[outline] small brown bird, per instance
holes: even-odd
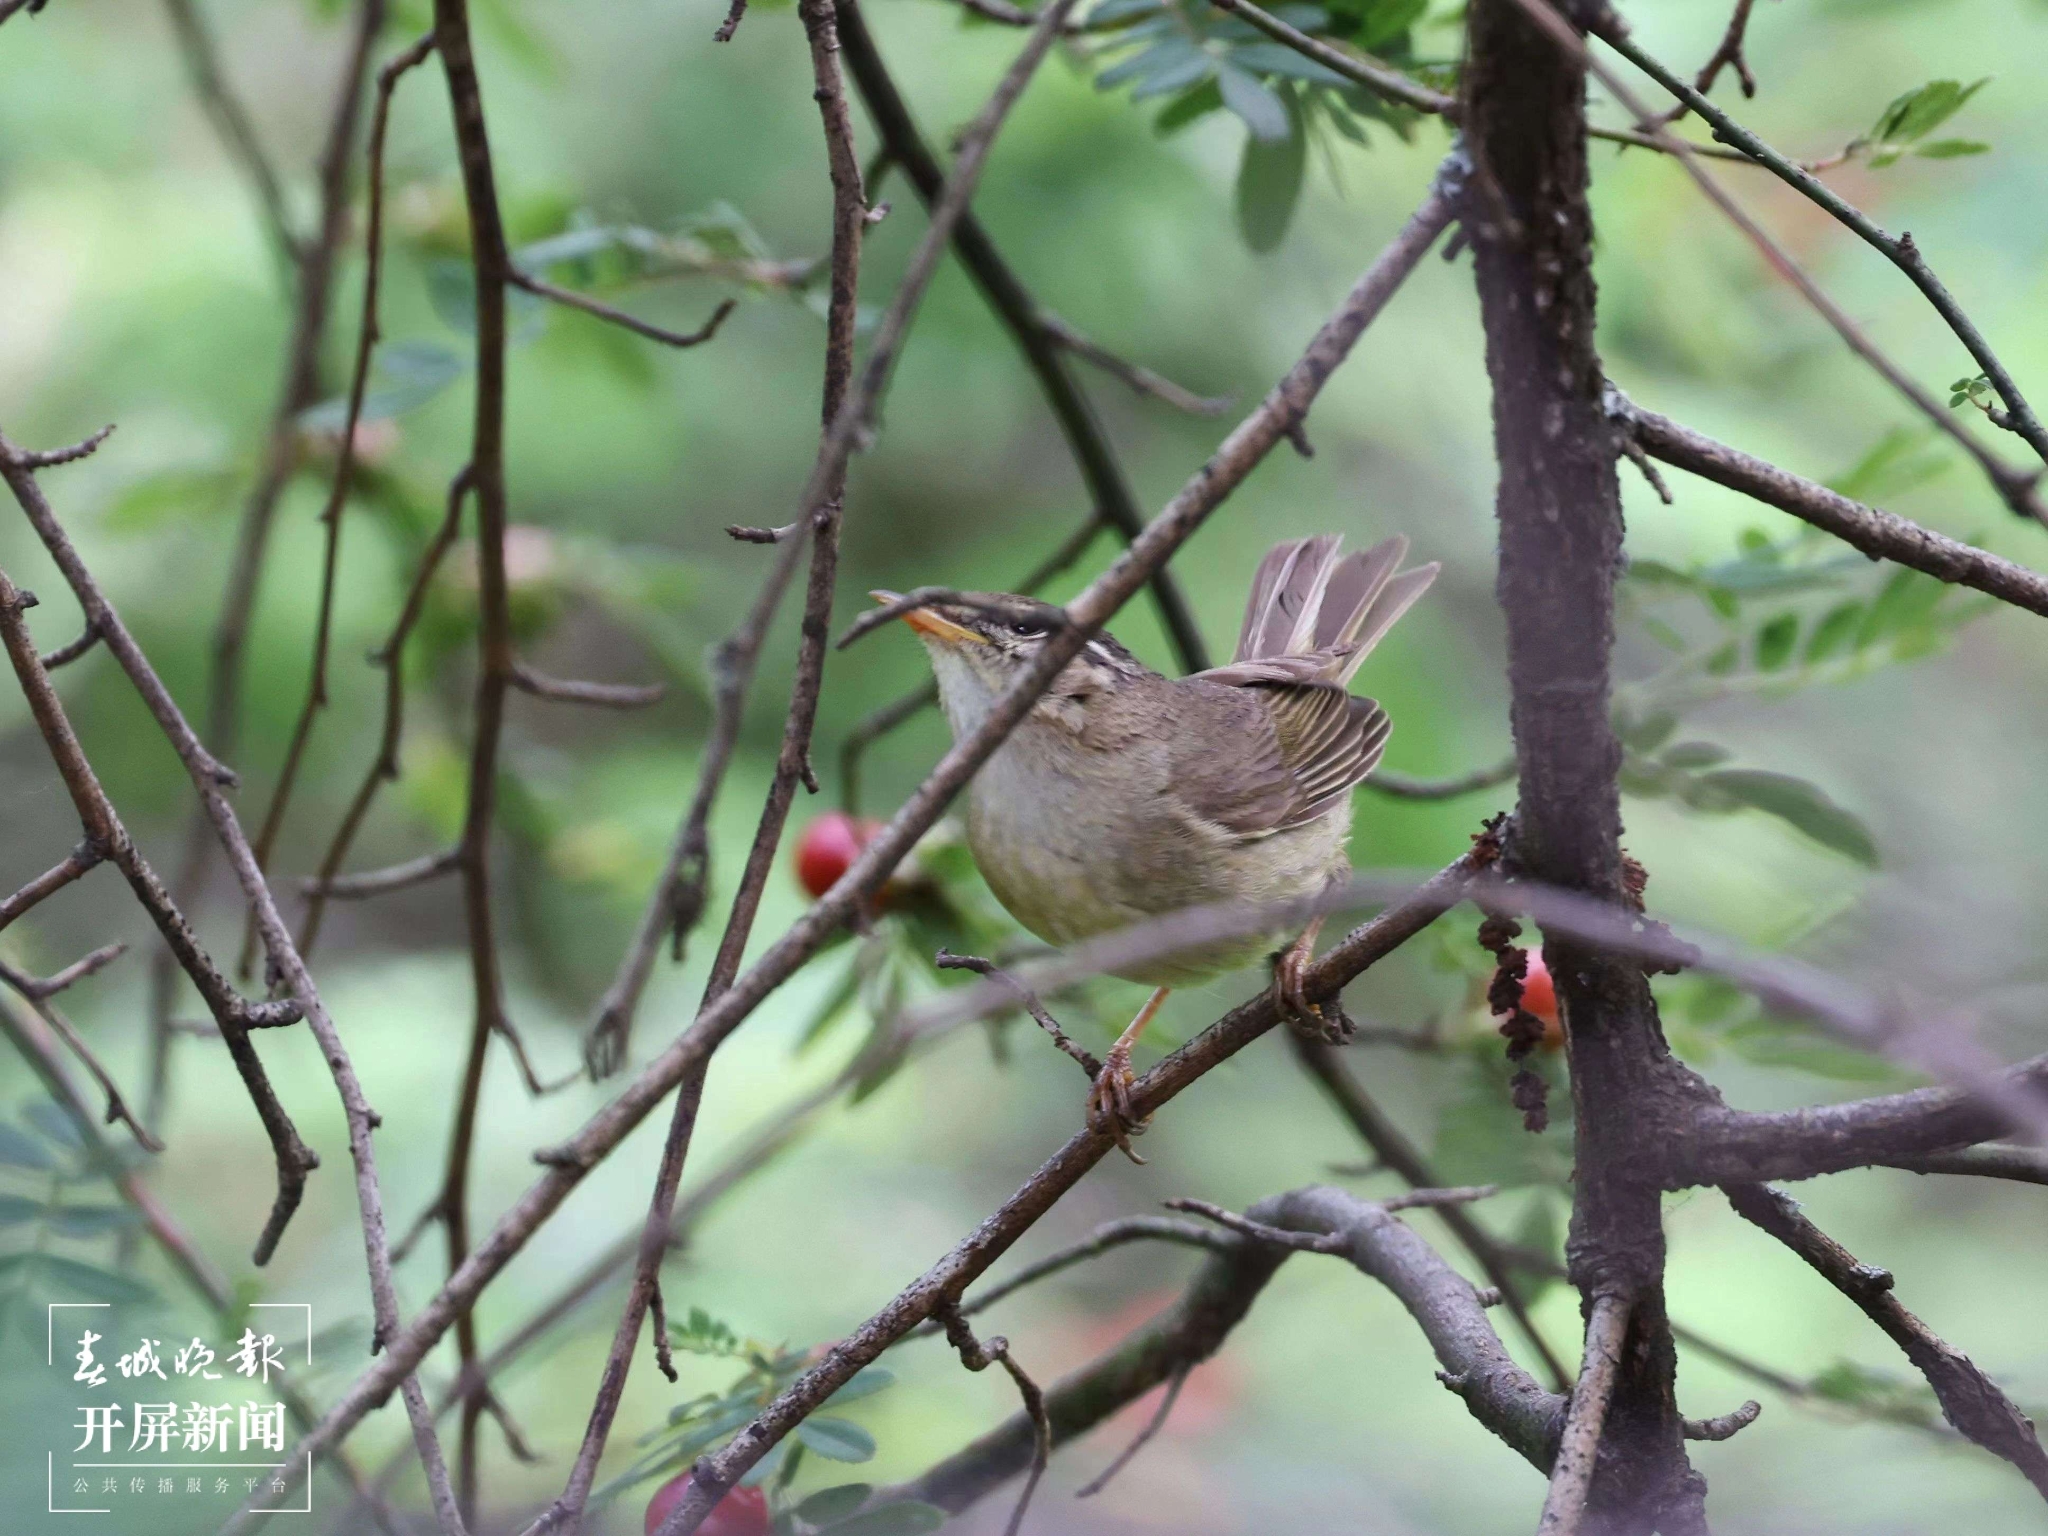
[[[1026,928],[1051,944],[1067,944],[1192,906],[1225,901],[1266,906],[1311,898],[1347,873],[1352,790],[1379,762],[1391,725],[1377,701],[1351,695],[1347,685],[1371,650],[1438,575],[1437,563],[1399,570],[1409,542],[1399,535],[1341,560],[1337,534],[1276,544],[1257,569],[1232,664],[1174,681],[1147,668],[1106,632],[1089,641],[970,783],[966,822],[969,845],[993,893]],[[954,738],[971,733],[1064,619],[1060,609],[1030,598],[975,593],[976,606],[939,604],[905,614],[929,653]],[[1088,1118],[1128,1145],[1132,1046],[1172,988],[1197,983],[1272,953],[1275,997],[1299,1021],[1318,1019],[1300,989],[1320,919],[1275,954],[1285,932],[1230,939],[1116,972],[1157,989],[1115,1044],[1088,1098]]]

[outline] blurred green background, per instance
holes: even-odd
[[[1887,574],[1831,569],[1774,585],[1756,572],[1826,560],[1787,520],[1673,471],[1665,507],[1624,464],[1631,553],[1664,577],[1630,583],[1621,671],[1665,700],[1674,639],[1722,670],[1689,672],[1681,733],[1799,778],[1869,827],[1881,853],[1873,872],[1783,822],[1651,775],[1626,808],[1657,913],[1768,946],[1966,1015],[2002,1053],[2048,1049],[2041,1003],[2048,686],[2035,620],[1900,590],[1860,648],[1814,659],[1818,622]],[[524,308],[511,361],[508,474],[524,655],[555,673],[671,684],[658,709],[617,717],[514,696],[506,739],[501,921],[513,1012],[546,1076],[575,1064],[590,1004],[609,978],[693,783],[708,720],[704,650],[737,622],[769,553],[727,540],[725,524],[786,522],[814,448],[823,325],[805,300],[702,276],[614,287],[607,296],[665,324],[697,325],[720,295],[740,309],[711,346],[674,354],[569,311]],[[60,514],[180,699],[203,714],[206,645],[279,370],[287,314],[276,267],[246,190],[196,107],[160,12],[143,0],[58,0],[0,30],[0,428],[37,447],[121,426],[95,458],[43,479]],[[1200,393],[1256,401],[1419,197],[1446,140],[1440,124],[1311,152],[1300,210],[1278,248],[1252,254],[1233,218],[1245,127],[1224,113],[1155,133],[1156,104],[1097,89],[1080,49],[1057,50],[1014,114],[976,209],[1026,281],[1071,324]],[[1333,1262],[1293,1260],[1215,1362],[1201,1368],[1163,1435],[1102,1496],[1075,1502],[1150,1403],[1062,1454],[1028,1529],[1081,1532],[1487,1532],[1527,1526],[1541,1496],[1535,1472],[1477,1427],[1434,1379],[1421,1334],[1383,1291]],[[801,29],[787,6],[757,2],[735,40],[715,46],[711,1],[479,7],[478,44],[500,184],[517,242],[593,225],[694,233],[781,259],[821,256],[828,241],[827,184]],[[1233,635],[1248,571],[1273,539],[1338,529],[1355,545],[1404,530],[1446,572],[1359,686],[1385,701],[1396,725],[1388,766],[1460,774],[1507,749],[1501,630],[1493,596],[1489,408],[1468,264],[1430,258],[1366,338],[1311,421],[1316,457],[1279,454],[1175,562],[1215,651]],[[671,1311],[700,1306],[744,1335],[805,1347],[853,1328],[1000,1201],[1079,1122],[1079,1076],[1032,1035],[974,1029],[942,1042],[859,1103],[834,1105],[793,1148],[713,1208],[666,1272]],[[2014,524],[1977,477],[1780,285],[1669,160],[1594,149],[1603,354],[1642,405],[2039,567],[2048,539]],[[1946,129],[1991,152],[1830,175],[1888,228],[1908,228],[2025,386],[2048,389],[2048,11],[2034,0],[1783,0],[1757,7],[1749,54],[1763,83],[1737,113],[1801,157],[1837,152],[1901,93],[1936,78],[1994,77]],[[1671,1313],[1709,1339],[1858,1401],[1799,1404],[1686,1351],[1679,1386],[1687,1413],[1724,1413],[1752,1394],[1762,1423],[1727,1444],[1695,1446],[1723,1532],[1995,1532],[2040,1528],[2038,1500],[2010,1468],[1927,1429],[1879,1421],[1877,1400],[1926,1417],[1903,1360],[1854,1308],[1705,1192],[1670,1203]],[[1033,379],[960,270],[949,262],[920,316],[848,499],[840,614],[873,585],[1007,586],[1088,509]],[[151,1181],[210,1256],[264,1300],[311,1302],[321,1326],[369,1315],[342,1116],[313,1042],[302,1030],[262,1040],[263,1055],[322,1168],[272,1263],[245,1260],[272,1189],[269,1152],[219,1048],[186,1040]],[[1798,1191],[1817,1218],[2026,1405],[2048,1405],[2048,1253],[2040,1190],[1871,1170]],[[383,1118],[381,1172],[395,1228],[435,1189],[470,1015],[459,903],[447,884],[331,909],[314,971]],[[375,427],[369,490],[350,506],[335,632],[335,683],[277,860],[282,875],[312,867],[374,750],[380,674],[358,663],[381,638],[466,447],[466,379]],[[1170,1110],[1144,1140],[1147,1168],[1105,1162],[996,1274],[1118,1216],[1181,1194],[1240,1207],[1363,1155],[1283,1043],[1263,1041]],[[1500,1095],[1506,1069],[1472,1009],[1469,914],[1351,989],[1351,1011],[1385,1025],[1441,1016],[1448,1045],[1435,1055],[1358,1046],[1353,1068],[1457,1177],[1556,1178],[1561,1164],[1528,1157]],[[462,224],[438,68],[400,87],[390,162],[385,332],[400,361],[467,353],[441,262],[461,254]],[[352,864],[367,869],[447,845],[461,814],[469,625],[459,552],[418,643],[404,775],[372,815]],[[330,454],[312,448],[279,516],[247,665],[245,820],[264,804],[304,688]],[[343,33],[335,4],[208,4],[295,207],[305,209]],[[42,972],[122,938],[135,952],[62,1000],[133,1098],[144,1076],[150,933],[109,870],[0,938],[8,958]],[[1669,989],[1675,1043],[1752,1108],[1846,1096],[1913,1081],[1686,982]],[[844,1065],[863,1035],[843,1022],[799,1055],[793,1047],[846,959],[823,958],[720,1052],[685,1191],[778,1109]],[[1938,388],[1968,359],[1898,273],[1760,171],[1715,169],[1919,380]],[[797,1488],[909,1476],[1011,1412],[1009,1383],[913,1342],[885,1362],[899,1379],[851,1415],[879,1452],[859,1469],[811,1459]],[[1020,1295],[986,1320],[1041,1381],[1089,1358],[1168,1299],[1197,1261],[1179,1251],[1124,1250]],[[490,1529],[561,1487],[616,1317],[616,1290],[585,1307],[501,1382],[542,1462],[520,1466],[487,1424]],[[187,781],[102,653],[61,674],[62,689],[110,792],[152,858],[176,867]],[[1018,43],[939,0],[875,0],[869,16],[907,95],[936,143],[973,113]],[[484,1296],[487,1344],[637,1221],[661,1132],[645,1125]],[[76,838],[64,792],[13,689],[0,690],[0,889],[51,864]],[[586,1083],[530,1101],[493,1049],[474,1177],[474,1209],[486,1224],[534,1176],[530,1153],[581,1123],[607,1091]],[[10,1336],[1,1433],[9,1529],[59,1528],[35,1507],[33,1459],[72,1444],[69,1374],[33,1360],[40,1300]],[[728,897],[767,782],[796,644],[790,612],[773,637],[718,816],[712,926]],[[1147,508],[1157,508],[1220,438],[1223,422],[1182,415],[1083,373]],[[1360,793],[1360,867],[1434,867],[1511,788],[1431,807]],[[906,634],[833,656],[818,730],[821,768],[865,713],[919,682],[925,666]],[[623,1468],[672,1403],[724,1387],[734,1368],[698,1358],[673,1389],[637,1359],[607,1469]],[[636,1029],[636,1063],[686,1023],[701,986],[710,932],[656,977]],[[1645,44],[1689,72],[1720,37],[1722,5],[1630,4]],[[45,597],[35,630],[46,647],[75,633],[61,583],[24,524],[0,514],[0,566]],[[871,753],[866,808],[886,812],[936,758],[944,728],[923,716]],[[217,1332],[151,1250],[135,1271],[161,1299],[120,1312],[120,1337]],[[878,194],[895,207],[866,248],[863,300],[879,308],[924,226],[899,179]],[[1565,1205],[1557,1188],[1518,1184],[1480,1213],[1497,1231],[1552,1242]],[[211,1529],[220,1501],[155,1497],[118,1506],[108,1528],[147,1533]],[[1158,1043],[1186,1036],[1261,983],[1250,973],[1178,995]],[[338,390],[361,297],[359,240],[343,266],[326,370]],[[1061,1010],[1098,1050],[1137,989],[1103,986]],[[323,1345],[315,1397],[336,1393],[361,1364],[366,1324]],[[410,1444],[396,1408],[374,1415],[350,1442],[371,1467]],[[431,1237],[400,1271],[408,1313],[445,1271]],[[1454,58],[1457,20],[1441,6],[1412,35],[1416,57]],[[1143,600],[1114,626],[1142,657],[1171,664]],[[1538,1315],[1557,1349],[1576,1350],[1575,1298],[1553,1289]],[[218,877],[204,914],[215,953],[233,954],[236,908]],[[36,1079],[0,1052],[0,1108],[21,1125]],[[771,882],[756,947],[801,909],[786,867]],[[54,1239],[58,1252],[109,1265],[117,1238]],[[1110,556],[1108,535],[1051,592],[1074,592]],[[645,1487],[607,1511],[605,1530],[638,1530]],[[7,1189],[41,1197],[43,1176],[0,1168]],[[999,1529],[997,1497],[959,1523]]]

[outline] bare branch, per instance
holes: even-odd
[[[25,976],[4,961],[0,961],[0,978],[25,1000],[42,1023],[58,1036],[98,1086],[105,1100],[104,1123],[125,1123],[138,1144],[151,1153],[164,1151],[164,1144],[134,1115],[111,1075],[67,1018],[47,1001],[50,996],[78,978],[71,974],[99,959],[101,964],[119,954],[124,947],[116,945],[96,952],[60,975],[41,982]]]
[[[514,266],[507,269],[506,280],[516,287],[623,327],[639,335],[678,349],[687,349],[711,340],[737,305],[737,300],[729,298],[721,302],[702,326],[694,332],[679,332],[655,325],[583,293],[556,285]]]
[[[551,700],[614,709],[634,709],[648,707],[660,701],[666,694],[666,685],[661,683],[642,685],[597,683],[587,681],[556,679],[515,661],[511,675],[512,685],[534,696]]]
[[[1869,557],[1889,559],[1947,582],[1967,586],[2037,614],[2048,617],[2048,577],[1884,511],[1858,503],[1818,483],[1752,457],[1634,404],[1610,386],[1606,400],[1610,415],[1651,455],[1779,509],[1834,535]]]
[[[1394,798],[1418,801],[1435,801],[1460,797],[1512,781],[1516,776],[1519,765],[1512,754],[1499,762],[1459,777],[1439,780],[1422,779],[1378,768],[1364,782],[1366,787]]]
[[[2042,1496],[2048,1499],[2048,1456],[2027,1417],[1967,1356],[1939,1337],[1892,1295],[1892,1274],[1861,1263],[1802,1214],[1797,1203],[1782,1192],[1763,1184],[1736,1184],[1723,1189],[1735,1211],[1783,1243],[1862,1309],[1902,1350],[1927,1379],[1948,1422],[1964,1436],[2017,1467]]]
[[[1626,1300],[1602,1295],[1594,1300],[1588,1320],[1580,1374],[1574,1388],[1538,1526],[1538,1536],[1576,1536],[1584,1513],[1608,1407],[1612,1398],[1630,1308]]]
[[[316,941],[327,896],[341,894],[346,881],[338,874],[381,786],[398,777],[404,714],[404,649],[422,611],[429,586],[440,563],[458,535],[463,501],[471,487],[472,478],[466,466],[450,483],[443,520],[424,551],[391,633],[371,660],[385,671],[385,693],[381,735],[377,753],[350,803],[311,883],[299,941],[302,952],[309,952]],[[449,870],[459,865],[458,852],[430,855],[403,868],[408,870],[445,861]],[[441,872],[438,867],[427,870],[428,875]]]
[[[1761,1404],[1754,1400],[1749,1400],[1727,1414],[1703,1420],[1686,1420],[1683,1425],[1687,1439],[1709,1442],[1725,1441],[1756,1420],[1761,1414]]]
[[[1387,100],[1423,113],[1456,117],[1456,99],[1416,82],[1388,64],[1337,47],[1314,38],[1269,13],[1248,0],[1210,0],[1218,8],[1236,16],[1268,36]]]
[[[1016,996],[1019,1006],[1048,1034],[1056,1048],[1074,1060],[1091,1080],[1101,1072],[1101,1062],[1069,1038],[1046,1010],[1036,994],[994,963],[979,957],[958,955],[942,948],[934,959],[935,968],[967,970],[1006,985]]]
[[[920,295],[909,277],[876,341],[876,357],[851,400],[858,315],[858,277],[868,209],[839,62],[834,12],[827,0],[800,0],[799,13],[808,44],[832,190],[832,237],[821,411],[823,434],[813,481],[822,494],[794,520],[811,526],[811,559],[793,688],[775,770],[699,1009],[716,1004],[737,975],[798,783],[816,790],[808,759],[819,700],[836,576],[846,463],[844,451],[830,464],[842,423],[861,420],[861,399],[872,410],[887,380],[885,338],[891,320],[902,330]],[[615,1416],[647,1309],[652,1305],[705,1077],[702,1063],[682,1080],[642,1233],[633,1278],[575,1463],[563,1493],[535,1523],[535,1529],[578,1526]],[[995,112],[984,119],[983,154],[1002,117]],[[658,1335],[657,1356],[672,1378],[664,1334]],[[944,229],[936,226],[926,239],[933,248],[943,241]],[[967,149],[958,174],[972,179]],[[802,540],[792,540],[786,554],[793,562]]]
[[[1136,393],[1152,397],[1186,413],[1203,416],[1220,415],[1231,407],[1235,398],[1229,395],[1209,397],[1197,395],[1148,368],[1129,362],[1095,343],[1051,311],[1040,311],[1039,324],[1062,346],[1123,382]]]
[[[110,1144],[63,1063],[54,1041],[42,1032],[48,1020],[24,1015],[0,998],[0,1030],[18,1050],[77,1129],[92,1163],[103,1173],[184,1282],[224,1322],[234,1321],[243,1311],[243,1299],[154,1195],[140,1170],[123,1159]],[[358,1498],[367,1501],[376,1525],[388,1536],[399,1536],[391,1512],[368,1489],[349,1455],[339,1450],[328,1462]],[[299,1429],[304,1430],[316,1420],[308,1399],[286,1375],[270,1385]]]
[[[1993,1144],[1976,1146],[1883,1160],[1883,1165],[1923,1174],[1942,1174],[1997,1178],[2048,1186],[2048,1151],[2038,1147]]]
[[[1541,1469],[1549,1466],[1565,1422],[1565,1399],[1545,1391],[1513,1361],[1494,1334],[1478,1293],[1415,1232],[1378,1205],[1333,1189],[1311,1187],[1259,1202],[1241,1219],[1248,1228],[1283,1241],[1229,1235],[1176,1304],[1097,1361],[1053,1385],[1045,1399],[1055,1447],[1063,1445],[1146,1393],[1213,1355],[1290,1251],[1300,1248],[1338,1254],[1392,1291],[1421,1327],[1443,1369],[1438,1376],[1486,1427]],[[909,1483],[877,1494],[877,1503],[904,1497],[927,1501],[956,1514],[1028,1466],[1034,1426],[1020,1414]]]
[[[1075,1491],[1075,1498],[1088,1498],[1098,1494],[1157,1436],[1168,1420],[1188,1377],[1189,1369],[1183,1366],[1170,1378],[1157,1408],[1146,1424],[1119,1455],[1097,1476]]]
[[[123,943],[114,943],[96,949],[77,961],[44,979],[31,978],[0,961],[0,979],[4,979],[23,996],[32,1001],[45,1000],[60,993],[79,981],[96,973],[125,953],[127,946]]]
[[[81,877],[103,861],[104,855],[88,840],[79,844],[66,858],[10,896],[0,900],[0,931],[42,901]]]
[[[444,850],[393,866],[348,876],[338,876],[324,880],[314,876],[302,884],[308,896],[323,896],[334,899],[362,899],[385,894],[428,882],[459,868],[459,854],[454,850]]]
[[[115,425],[110,423],[76,444],[52,450],[29,451],[15,450],[16,460],[26,469],[41,469],[71,463],[89,456],[97,450],[115,430]]]
[[[992,1337],[985,1343],[978,1341],[956,1302],[941,1303],[935,1315],[964,1365],[970,1372],[979,1372],[999,1362],[1015,1383],[1023,1400],[1025,1414],[1033,1427],[1032,1458],[1022,1489],[1005,1528],[1005,1536],[1018,1536],[1031,1498],[1048,1465],[1053,1445],[1053,1435],[1043,1392],[1013,1359],[1006,1338]]]

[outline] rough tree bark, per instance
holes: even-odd
[[[1594,344],[1596,303],[1587,184],[1584,73],[1509,0],[1476,0],[1471,8],[1463,120],[1473,167],[1464,216],[1473,247],[1493,396],[1500,547],[1498,598],[1506,615],[1512,722],[1521,774],[1513,871],[1619,903],[1625,897],[1618,779],[1621,751],[1609,720],[1614,594],[1623,536],[1613,428],[1602,411],[1603,370]],[[1588,1531],[1704,1533],[1703,1482],[1687,1463],[1675,1390],[1675,1353],[1663,1299],[1664,1242],[1653,1158],[1661,1107],[1689,1093],[1690,1077],[1669,1058],[1645,975],[1629,960],[1553,937],[1545,948],[1567,1020],[1576,1128],[1576,1188],[1567,1259],[1586,1314],[1602,1296],[1626,1302],[1631,1317],[1587,1507]],[[1566,7],[1580,24],[1588,7]]]

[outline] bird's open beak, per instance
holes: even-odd
[[[983,637],[974,631],[947,619],[930,608],[916,608],[902,615],[906,623],[919,633],[937,639],[955,643],[985,644]],[[898,600],[900,594],[883,589],[870,591],[870,597],[879,603],[885,604]]]

